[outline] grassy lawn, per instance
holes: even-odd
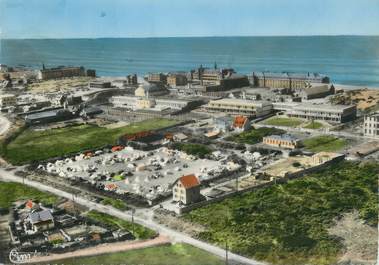
[[[119,199],[115,199],[108,197],[101,201],[102,204],[106,205],[110,205],[120,210],[125,210],[129,209],[129,208],[125,202]]]
[[[376,228],[378,220],[378,185],[379,163],[359,163],[343,161],[335,165],[332,165],[317,173],[311,174],[303,178],[291,181],[287,183],[243,194],[194,210],[183,217],[187,220],[205,226],[207,231],[199,233],[197,237],[224,247],[226,239],[232,251],[261,260],[276,264],[315,264],[319,265],[334,264],[343,249],[341,240],[329,234],[327,229],[333,225],[335,218],[342,216],[342,214],[356,209],[363,221]]]
[[[87,217],[94,220],[110,226],[119,229],[123,229],[128,231],[133,232],[133,225],[131,222],[120,219],[107,214],[102,213],[97,211],[91,210],[92,211],[88,212]],[[135,223],[134,224],[134,231],[133,235],[138,239],[147,239],[152,238],[156,236],[156,232],[150,229]]]
[[[335,152],[340,150],[346,146],[347,145],[347,141],[345,139],[339,138],[333,136],[325,135],[321,135],[323,136],[318,136],[306,139],[302,142],[304,146],[307,150],[315,152],[326,151]]]
[[[70,153],[77,152],[83,150],[97,148],[109,144],[115,144],[118,138],[124,134],[129,133],[133,133],[142,131],[159,129],[174,125],[177,121],[166,119],[153,119],[132,124],[119,128],[109,129],[92,125],[83,125],[43,131],[35,131],[27,129],[13,141],[2,149],[3,156],[13,164],[24,164],[33,161],[38,161],[53,157],[61,156]]]
[[[240,133],[240,134],[229,137],[225,140],[232,141],[239,143],[250,144],[254,144],[258,143],[262,141],[263,137],[276,134],[280,135],[285,133],[285,131],[278,129],[274,128],[262,127],[263,128],[254,129],[244,132]]]
[[[54,264],[77,265],[88,265],[101,264],[105,265],[116,264],[126,264],[160,265],[192,265],[196,264],[207,265],[221,265],[226,263],[221,259],[207,252],[187,244],[177,243],[177,244],[152,247],[124,252],[88,257],[68,259],[53,262]]]
[[[37,189],[21,184],[12,182],[0,182],[0,208],[9,208],[13,202],[24,199],[31,199],[34,201],[39,201],[45,204],[53,204],[57,202],[58,198],[51,194],[37,190]]]
[[[211,153],[212,151],[212,149],[205,145],[200,144],[184,143],[175,143],[173,146],[173,148],[184,152],[190,155],[193,155],[202,158],[206,155]]]
[[[319,129],[324,127],[325,126],[321,123],[316,121],[313,121],[311,122],[302,128],[311,129]]]
[[[304,122],[302,119],[286,117],[272,117],[262,122],[263,124],[268,125],[277,126],[296,127],[304,123]]]

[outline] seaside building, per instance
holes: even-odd
[[[164,95],[169,93],[169,92],[164,86],[160,86],[156,84],[142,83],[144,84],[140,84],[134,93],[136,97],[140,97],[159,96]]]
[[[190,175],[183,176],[177,180],[174,184],[173,189],[173,201],[182,203],[182,204],[186,205],[197,202],[201,199],[200,188],[200,183],[198,179],[195,175],[192,174]]]
[[[372,114],[364,116],[363,131],[364,135],[368,137],[379,138],[379,112],[377,112]]]
[[[162,73],[149,73],[148,76],[147,81],[151,83],[156,83],[167,84],[167,75]]]
[[[268,145],[273,146],[280,148],[294,149],[299,147],[301,142],[300,141],[299,139],[291,135],[285,134],[283,135],[274,135],[263,137],[263,143]]]
[[[138,79],[136,74],[132,74],[134,75],[127,75],[126,78],[126,85],[137,85],[138,83]]]
[[[270,88],[281,88],[290,89],[290,90],[309,87],[311,83],[324,83],[328,84],[330,82],[329,77],[316,73],[310,74],[312,73],[304,74],[288,73],[258,72],[253,72],[249,79],[251,84],[257,87]]]
[[[39,80],[46,80],[64,78],[81,76],[85,76],[85,69],[82,67],[56,67],[58,68],[43,69],[38,71],[37,78]]]
[[[270,114],[273,110],[272,104],[264,101],[254,101],[241,99],[237,99],[223,98],[225,99],[213,100],[209,101],[205,108],[207,111],[214,112],[222,112],[234,115],[244,115],[254,117],[261,117]]]
[[[167,84],[170,86],[175,88],[177,86],[183,86],[187,85],[188,81],[187,78],[186,73],[182,72],[184,73],[169,73],[169,75],[167,77]]]
[[[292,117],[302,118],[312,120],[322,120],[334,123],[342,123],[354,120],[356,118],[356,114],[357,110],[355,105],[348,105],[350,106],[342,105],[318,104],[314,104],[300,103],[302,104],[295,105],[289,110],[285,113],[289,116]]]
[[[144,109],[149,108],[162,109],[160,110],[167,109],[172,109],[181,111],[190,110],[200,105],[202,102],[198,100],[183,99],[161,98],[156,98],[152,99],[144,97],[126,96],[113,96],[111,101],[115,107],[127,108],[134,109]]]
[[[304,100],[308,100],[318,98],[322,98],[335,93],[335,89],[333,85],[329,86],[328,84],[310,84],[310,86],[302,89],[296,88],[294,93],[296,97],[299,97]]]
[[[93,82],[89,82],[89,88],[111,88],[111,82],[107,81],[91,81]]]

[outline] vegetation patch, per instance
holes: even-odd
[[[19,183],[11,182],[0,182],[0,208],[4,208],[8,209],[12,204],[12,203],[16,201],[25,199],[26,200],[30,199],[37,202],[41,202],[44,204],[54,204],[58,201],[57,197],[49,193],[43,192],[36,189]]]
[[[292,127],[296,127],[304,123],[304,122],[302,119],[286,117],[273,117],[264,121],[263,124],[275,126],[281,126]]]
[[[123,252],[87,257],[67,259],[61,260],[55,263],[68,265],[81,264],[85,265],[102,264],[106,265],[109,264],[135,264],[158,265],[191,265],[195,264],[208,265],[221,265],[226,263],[219,258],[207,252],[187,244],[181,243],[170,245],[165,245]]]
[[[151,119],[117,128],[109,129],[93,125],[81,125],[43,131],[36,131],[29,129],[25,130],[12,141],[2,148],[2,154],[7,160],[13,164],[18,165],[60,156],[85,150],[97,148],[107,145],[111,145],[116,144],[117,139],[124,134],[133,133],[149,130],[156,130],[175,125],[177,121],[166,119]]]
[[[196,156],[200,158],[204,158],[204,157],[212,152],[212,149],[207,146],[202,144],[184,143],[175,143],[173,146],[173,148],[184,152],[190,155],[192,155]]]
[[[328,166],[324,170],[287,183],[239,195],[195,210],[182,217],[187,220],[205,226],[207,231],[198,233],[199,238],[224,247],[226,241],[233,252],[277,264],[334,264],[343,249],[341,239],[328,233],[328,229],[334,225],[334,221],[345,213],[358,210],[360,218],[366,223],[375,227],[378,221],[378,186],[377,177],[379,173],[379,163],[361,163],[342,161],[337,164]]]
[[[306,149],[310,151],[317,152],[323,151],[334,152],[338,151],[342,149],[347,145],[347,141],[345,139],[339,138],[333,136],[325,135],[321,135],[323,136],[318,136],[310,138],[303,140],[303,144]]]
[[[92,210],[88,212],[87,217],[94,220],[95,221],[108,225],[116,229],[119,229],[127,231],[133,233],[134,237],[138,239],[149,239],[154,237],[158,234],[156,232],[150,229],[145,227],[138,224],[123,220],[124,219],[117,218],[107,214]]]
[[[101,201],[102,204],[106,205],[110,205],[120,210],[125,210],[129,209],[129,208],[125,202],[119,199],[115,199],[108,197]]]
[[[238,142],[236,143],[250,144],[254,144],[258,143],[262,141],[263,137],[271,135],[280,135],[285,133],[285,131],[279,129],[266,127],[261,127],[261,128],[249,130],[250,131],[243,132],[237,135],[230,136],[225,140],[231,141]]]
[[[324,127],[324,125],[320,122],[315,121],[311,121],[310,123],[303,127],[303,128],[310,129],[319,129]]]

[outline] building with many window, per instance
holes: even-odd
[[[182,72],[184,73],[169,73],[169,75],[167,77],[167,84],[172,87],[183,86],[187,85],[188,81],[187,78],[186,73]]]
[[[263,138],[263,143],[268,145],[277,147],[281,148],[292,149],[298,148],[300,145],[301,141],[297,138],[291,135],[285,134],[283,135],[272,135],[264,137]]]
[[[85,69],[82,67],[56,67],[58,68],[43,69],[38,71],[37,78],[37,79],[42,80],[46,80],[64,78],[81,76],[85,76]]]
[[[363,132],[365,136],[375,138],[379,138],[379,112],[376,113],[364,116]]]
[[[341,105],[319,104],[313,104],[301,103],[294,106],[288,111],[286,113],[288,116],[293,117],[302,118],[312,120],[322,120],[334,123],[342,123],[354,120],[356,117],[357,110],[355,105]]]
[[[197,202],[201,199],[200,188],[200,183],[198,179],[195,175],[192,174],[190,175],[183,176],[177,180],[174,184],[173,189],[173,201],[181,203],[186,205]]]
[[[167,84],[167,75],[163,73],[149,73],[147,79],[148,82],[155,83]]]
[[[222,112],[234,115],[243,115],[251,117],[261,117],[270,114],[273,110],[272,104],[264,101],[255,101],[240,99],[223,98],[218,100],[211,100],[205,107],[207,111],[214,112]]]
[[[330,82],[329,77],[316,73],[309,73],[305,74],[295,73],[290,73],[282,72],[284,73],[262,72],[254,72],[250,77],[250,83],[257,87],[272,88],[283,88],[292,89],[304,88],[309,87],[309,84],[314,83],[326,83],[326,84]]]

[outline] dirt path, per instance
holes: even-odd
[[[151,240],[143,241],[135,241],[129,242],[131,241],[112,243],[108,243],[95,246],[84,249],[76,250],[78,251],[69,252],[61,254],[54,254],[47,256],[35,257],[28,262],[30,263],[47,262],[51,261],[64,259],[78,257],[91,256],[118,252],[137,249],[167,244],[171,241],[166,237],[161,235],[161,236],[155,238]]]

